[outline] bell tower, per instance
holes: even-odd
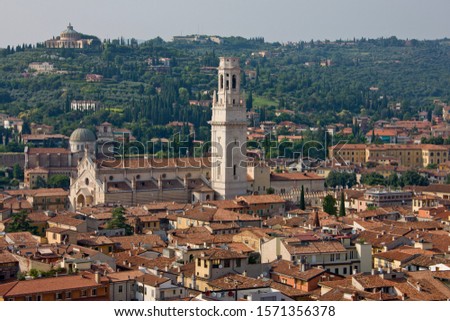
[[[239,58],[225,57],[221,57],[218,72],[218,92],[214,92],[212,112],[211,129],[212,157],[212,178],[211,176],[212,188],[215,190],[217,199],[231,199],[239,195],[243,195],[247,193],[246,139],[247,130],[246,111],[243,97],[240,92],[240,69]]]

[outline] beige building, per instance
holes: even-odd
[[[270,187],[274,189],[275,194],[289,194],[295,191],[301,190],[302,186],[304,188],[304,192],[306,193],[323,191],[324,189],[325,178],[322,177],[314,173],[308,172],[292,172],[290,173],[272,173],[270,176]]]
[[[48,48],[75,48],[80,49],[85,48],[91,45],[94,41],[94,39],[87,39],[80,33],[74,30],[73,26],[69,23],[67,29],[62,32],[58,37],[45,41],[45,46]]]
[[[329,147],[329,159],[335,160],[343,165],[342,163],[362,163],[366,162],[366,150],[367,146],[364,144],[347,144],[343,145],[338,145]]]
[[[34,71],[38,73],[50,73],[54,71],[55,71],[54,65],[50,63],[46,62],[38,63],[40,62],[34,62],[29,64],[28,68],[30,71]]]
[[[317,241],[309,241],[297,240],[294,238],[288,239],[275,238],[263,244],[262,247],[261,262],[271,262],[279,258],[296,263],[307,264],[312,267],[319,267],[333,273],[343,275],[351,275],[354,271],[361,272],[370,272],[372,265],[372,250],[371,245],[367,244],[358,243],[353,246],[350,243],[350,239],[342,239],[341,242],[332,240],[328,241],[321,240]]]
[[[242,273],[249,269],[248,259],[248,255],[223,249],[214,248],[212,249],[204,250],[197,254],[194,261],[195,265],[195,273],[191,276],[184,276],[183,282],[185,287],[198,290],[203,292],[208,291],[209,287],[208,282],[231,273]]]
[[[390,159],[396,162],[401,166],[416,168],[425,167],[431,164],[439,164],[444,163],[449,160],[449,155],[450,147],[445,145],[419,144],[405,144],[398,144],[366,145],[364,144],[348,144],[344,145],[337,145],[329,148],[329,157],[339,162],[356,163],[362,163],[372,161],[377,161],[385,159]]]

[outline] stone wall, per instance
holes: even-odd
[[[21,168],[24,168],[25,160],[25,154],[23,153],[0,153],[0,166],[12,167],[17,163],[19,164]]]

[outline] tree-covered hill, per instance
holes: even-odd
[[[260,111],[262,120],[283,121],[285,116],[275,117],[275,110],[281,108],[296,111],[295,116],[288,118],[299,123],[324,125],[335,122],[349,123],[353,115],[369,115],[375,119],[388,119],[394,117],[409,119],[421,111],[433,110],[433,99],[450,100],[450,40],[425,41],[388,39],[323,42],[304,42],[293,44],[265,43],[260,39],[248,39],[233,37],[224,39],[224,43],[219,45],[211,42],[190,44],[166,42],[158,38],[140,44],[122,40],[106,41],[100,46],[86,50],[50,49],[25,45],[15,48],[0,49],[0,112],[20,117],[29,122],[52,124],[58,132],[67,134],[81,123],[90,127],[106,120],[119,127],[130,128],[138,139],[149,139],[171,134],[164,125],[173,120],[194,123],[199,139],[205,139],[209,136],[207,124],[211,114],[210,107],[190,106],[189,100],[207,100],[216,86],[216,72],[210,67],[218,66],[218,56],[231,55],[240,57],[243,70],[247,70],[247,76],[243,76],[242,84],[248,98],[248,107]],[[105,108],[95,113],[87,114],[70,110],[70,102],[76,99],[99,100]],[[34,74],[27,70],[31,62],[50,62],[59,71],[51,74]],[[86,82],[86,73],[103,75],[103,82]],[[165,68],[159,58],[170,58],[170,67]],[[401,110],[390,108],[400,102]]]

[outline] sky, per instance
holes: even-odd
[[[202,34],[226,36],[262,37],[271,42],[349,39],[365,37],[372,38],[395,36],[404,39],[435,39],[450,37],[449,0],[245,0],[74,0],[70,1],[52,0],[0,0],[0,47],[17,44],[42,42],[60,34],[70,22],[78,32],[95,35],[102,39],[123,37],[147,40],[159,36],[166,40],[171,40],[174,35]]]

